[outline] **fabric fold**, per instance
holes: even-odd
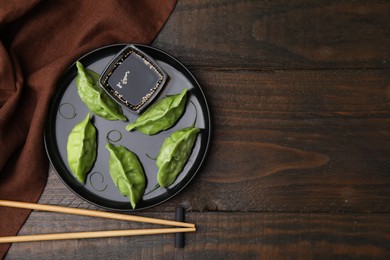
[[[165,23],[176,4],[176,0],[158,1],[151,0],[135,1],[122,1],[118,0],[102,1],[87,0],[79,1],[60,0],[56,1],[44,0],[14,1],[0,0],[0,166],[0,199],[5,199],[32,202],[38,201],[46,183],[48,170],[48,160],[44,150],[43,131],[50,99],[55,91],[56,82],[67,67],[78,58],[92,50],[109,44],[120,43],[133,43],[150,44]],[[15,209],[0,207],[0,236],[16,235],[29,214],[30,210]],[[0,248],[0,259],[4,257],[10,245],[4,243]]]

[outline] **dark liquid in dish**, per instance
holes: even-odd
[[[143,98],[147,96],[158,83],[161,79],[161,77],[155,70],[152,65],[148,63],[141,57],[135,53],[131,53],[113,72],[109,78],[108,83],[112,89],[116,91],[127,101],[133,106],[136,106],[142,102]]]

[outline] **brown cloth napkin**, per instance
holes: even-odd
[[[66,68],[76,59],[87,52],[102,46],[115,43],[138,43],[149,44],[155,38],[174,8],[176,0],[157,1],[153,0],[130,0],[126,1],[114,0],[97,1],[93,0],[74,1],[62,0],[30,0],[18,1],[0,0],[0,199],[37,202],[45,186],[48,170],[48,161],[44,150],[43,133],[49,100],[55,90],[56,81]],[[16,235],[29,214],[30,210],[25,210],[0,207],[0,236]],[[4,257],[10,245],[4,243],[0,248],[0,259]]]

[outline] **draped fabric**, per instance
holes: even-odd
[[[0,0],[0,199],[37,202],[45,186],[48,172],[48,161],[44,150],[43,133],[49,100],[55,90],[56,82],[61,74],[75,59],[96,48],[115,43],[135,43],[150,44],[165,23],[176,4],[176,0],[157,1],[153,0],[130,0],[126,1],[114,0],[101,1],[89,0],[77,1],[59,0],[55,1],[45,0],[26,0],[22,1]],[[29,214],[29,210],[0,207],[0,236],[16,235]],[[10,245],[4,243],[0,248],[0,259],[5,255]]]

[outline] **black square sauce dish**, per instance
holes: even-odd
[[[163,70],[153,59],[133,45],[128,45],[107,65],[100,78],[99,82],[101,86],[114,100],[123,105],[131,111],[137,113],[139,113],[149,105],[162,89],[167,80],[167,75]]]

